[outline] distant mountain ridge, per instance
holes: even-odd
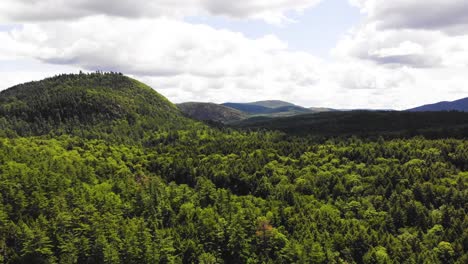
[[[409,111],[415,112],[434,111],[457,111],[468,112],[468,97],[466,98],[465,98],[453,101],[446,101],[440,102],[433,104],[429,104],[410,109],[406,110]]]
[[[262,101],[258,101],[249,103],[246,104],[261,106],[269,108],[275,108],[291,106],[298,106],[296,105],[285,101],[277,100],[266,100]]]
[[[264,101],[260,101],[245,103],[228,102],[221,104],[194,102],[181,103],[178,106],[186,115],[194,119],[205,121],[211,121],[224,123],[226,124],[256,117],[285,117],[306,114],[310,114],[322,112],[338,111],[333,109],[318,107],[306,108],[289,102],[278,100],[266,100]]]
[[[271,109],[271,108],[259,105],[255,105],[248,103],[224,103],[221,105],[228,107],[253,115],[258,114],[265,114],[272,110]]]
[[[189,102],[185,103],[177,104],[180,110],[190,117],[202,121],[211,121],[223,123],[229,123],[235,121],[239,121],[244,119],[248,117],[247,114],[239,110],[222,105],[211,103]]]
[[[265,101],[261,101],[246,103],[236,103],[228,102],[221,105],[223,105],[245,112],[253,116],[259,115],[274,116],[291,116],[299,114],[312,113],[332,110],[327,108],[307,108],[287,102],[279,100],[267,100]]]

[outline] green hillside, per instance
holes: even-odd
[[[207,103],[190,102],[186,103],[178,104],[179,109],[183,112],[188,116],[195,119],[203,121],[211,121],[223,123],[229,123],[242,120],[247,118],[248,116],[247,114],[238,110],[225,106],[212,103]]]
[[[466,116],[457,112],[420,115],[358,112],[340,115],[328,113],[315,119],[308,115],[282,119],[264,119],[251,130],[209,126],[186,117],[175,106],[149,87],[125,76],[113,72],[59,76],[14,87],[0,93],[0,263],[201,263],[253,264],[276,263],[408,263],[468,263],[468,140],[461,134]],[[417,127],[412,135],[395,133],[391,138],[373,136]],[[423,138],[426,128],[442,133],[433,139]],[[322,138],[316,139],[315,131],[320,131]],[[281,129],[286,132],[273,131],[267,128]]]
[[[15,86],[0,93],[0,127],[4,134],[11,135],[44,135],[51,132],[60,134],[69,133],[84,136],[95,134],[118,134],[135,137],[135,134],[150,130],[181,128],[189,122],[181,113],[176,106],[151,88],[135,80],[117,73],[94,73],[90,74],[66,74],[39,81],[27,83]]]
[[[236,109],[246,114],[251,117],[256,116],[279,117],[292,116],[300,114],[309,113],[313,113],[313,110],[282,101],[273,100],[271,101],[263,101],[248,103],[227,103],[221,104],[231,108]]]

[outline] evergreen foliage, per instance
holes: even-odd
[[[318,140],[311,136],[294,136],[272,131],[250,132],[224,128],[213,128],[186,118],[168,101],[142,84],[119,74],[96,73],[87,75],[65,75],[15,87],[0,94],[0,123],[2,127],[0,139],[0,262],[7,263],[443,263],[466,263],[468,259],[468,187],[468,143],[466,139],[385,138],[347,137]]]

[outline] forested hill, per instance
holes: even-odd
[[[149,130],[181,128],[192,121],[184,117],[175,105],[151,88],[135,80],[118,73],[98,73],[82,74],[65,74],[42,80],[23,84],[15,86],[0,93],[0,127],[2,134],[11,135],[41,135],[51,133],[85,135],[104,133],[110,134],[115,133],[127,136]]]
[[[231,108],[226,106],[212,103],[189,102],[183,103],[177,105],[186,115],[192,118],[203,121],[211,121],[223,123],[228,123],[242,120],[247,118],[247,114],[236,109]]]

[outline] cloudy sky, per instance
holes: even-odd
[[[21,82],[41,79],[58,73],[103,70],[119,71],[145,82],[174,102],[194,101],[239,102],[272,99],[286,100],[305,106],[323,106],[341,108],[360,108],[405,109],[422,104],[468,97],[468,0],[254,0],[244,1],[208,0],[0,0],[0,91]]]

